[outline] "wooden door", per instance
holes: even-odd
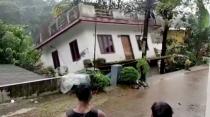
[[[131,46],[131,42],[130,41],[129,36],[121,36],[121,39],[124,51],[126,60],[134,59],[133,51]]]

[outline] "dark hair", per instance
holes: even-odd
[[[170,105],[165,102],[155,102],[152,106],[151,108],[153,117],[172,117],[173,113],[173,111]]]
[[[82,84],[78,85],[76,92],[76,95],[79,101],[85,102],[89,102],[92,97],[91,90],[91,89],[90,85],[86,84]]]

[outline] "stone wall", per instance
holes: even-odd
[[[58,91],[60,82],[60,79],[58,78],[53,78],[55,79],[44,80],[32,82],[24,83],[20,84],[16,84],[2,87],[0,87],[0,103],[6,102],[10,100],[10,99],[21,98],[19,97],[23,98],[36,97],[41,95],[47,92],[49,93],[52,92]]]

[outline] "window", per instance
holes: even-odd
[[[136,38],[139,50],[142,50],[142,46],[143,42],[142,39],[142,35],[136,35]],[[149,50],[148,43],[146,45],[146,49]]]
[[[100,50],[102,54],[112,53],[116,52],[114,50],[113,40],[112,42],[112,36],[110,35],[97,35],[99,44]]]
[[[77,40],[72,41],[70,44],[69,44],[72,57],[73,62],[74,61],[78,61],[80,59],[80,55],[78,47]]]
[[[57,67],[60,67],[59,56],[58,55],[58,51],[57,50],[53,52],[52,53],[52,57],[54,65],[55,70]]]

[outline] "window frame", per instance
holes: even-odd
[[[101,54],[110,54],[115,53],[115,49],[113,39],[111,34],[98,34],[97,37],[98,42]],[[109,48],[108,46],[108,52],[105,47],[107,43],[107,45],[109,45],[111,41],[111,44]]]
[[[69,45],[71,55],[72,59],[73,62],[77,61],[81,59],[81,55],[80,54],[78,45],[77,40],[74,40],[70,42]],[[75,45],[74,46],[74,44],[75,44]]]
[[[143,40],[142,42],[143,35],[135,35],[136,40],[138,48],[139,48],[139,51],[142,51],[142,46]],[[148,52],[149,48],[148,42],[147,40],[147,45],[146,49]],[[140,45],[139,43],[140,40]],[[139,37],[138,38],[138,36],[139,36]]]
[[[60,63],[58,51],[56,50],[51,53],[54,67],[55,69],[59,67],[60,67]]]

